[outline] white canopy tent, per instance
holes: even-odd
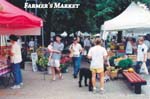
[[[150,33],[150,11],[145,9],[141,7],[137,4],[133,2],[127,7],[127,9],[126,10],[116,17],[110,20],[104,22],[104,25],[102,25],[102,30],[105,31],[113,31],[126,30],[134,32],[147,32],[149,31]]]
[[[74,37],[74,33],[72,33],[68,36],[73,37]]]
[[[61,35],[62,37],[66,37],[67,36],[67,32],[65,30]]]
[[[77,31],[76,34],[78,36],[82,36],[83,34],[81,31]]]
[[[3,37],[1,34],[0,39],[0,46],[6,46],[7,44],[7,40],[6,36],[3,35]]]
[[[100,37],[101,36],[100,33],[98,33],[92,36],[96,37]]]
[[[88,32],[84,32],[83,35],[84,36],[91,36]]]
[[[55,32],[50,32],[51,37],[53,37],[57,34]]]

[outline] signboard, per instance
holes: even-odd
[[[32,66],[32,70],[35,72],[37,71],[37,67],[36,62],[38,59],[37,53],[31,53]]]

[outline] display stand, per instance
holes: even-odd
[[[37,67],[36,63],[38,59],[37,53],[31,53],[32,66],[33,73],[34,72],[38,71],[37,70]]]
[[[14,82],[14,80],[11,67],[9,63],[9,65],[2,62],[5,62],[2,60],[0,60],[0,83],[5,87],[9,86],[9,85],[11,81]]]

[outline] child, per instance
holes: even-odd
[[[48,69],[48,74],[51,74],[51,67],[50,69],[51,64],[51,60],[53,47],[52,45],[53,43],[51,40],[50,43],[48,46],[48,50],[49,54],[48,63],[49,68]]]

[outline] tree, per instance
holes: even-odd
[[[105,22],[104,21],[111,19],[115,17],[124,11],[132,1],[137,2],[139,1],[148,5],[150,5],[150,0],[97,0],[96,4],[96,8],[97,12],[94,17],[95,17],[100,21],[96,21],[99,22],[96,24],[101,25]]]
[[[111,19],[115,17],[124,11],[132,1],[138,2],[139,1],[146,4],[149,8],[150,4],[150,0],[37,0],[42,3],[47,3],[50,1],[51,3],[55,2],[66,3],[72,3],[76,4],[76,3],[80,4],[80,7],[77,9],[38,9],[38,14],[36,14],[44,20],[44,33],[47,45],[50,38],[50,32],[54,31],[55,32],[59,34],[65,31],[66,31],[69,33],[75,32],[79,30],[83,32],[90,32],[95,33],[100,31],[100,28],[104,21]],[[11,0],[8,2],[10,2],[19,7],[23,9],[25,0]]]

